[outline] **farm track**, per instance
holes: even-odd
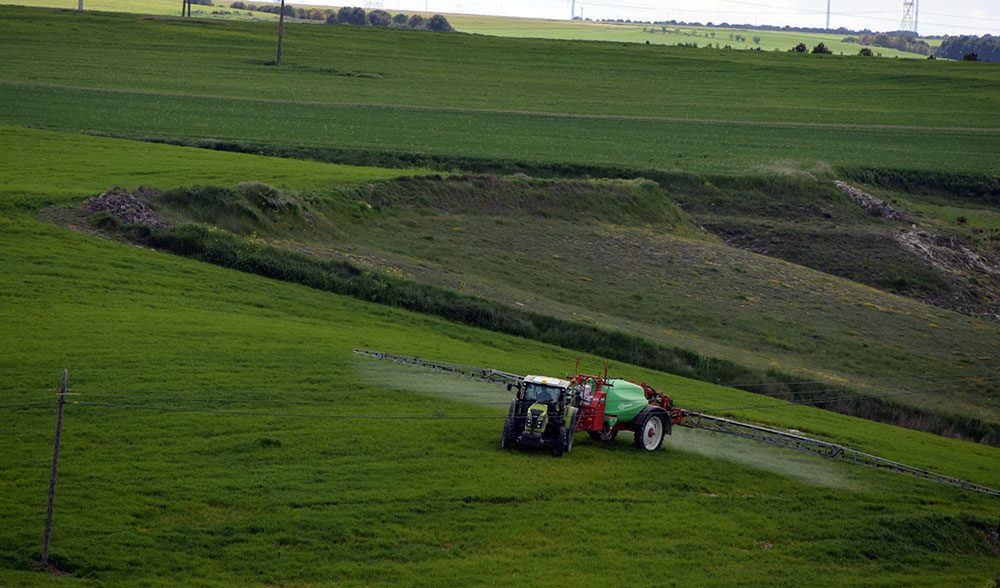
[[[204,98],[223,99],[255,104],[298,105],[364,110],[381,110],[441,113],[497,115],[510,115],[557,119],[690,124],[712,126],[732,126],[783,129],[818,129],[876,131],[890,130],[933,133],[1000,135],[1000,127],[926,126],[906,125],[785,121],[742,120],[630,115],[579,113],[506,109],[414,105],[259,98],[231,95],[209,95],[194,93],[79,86],[64,84],[43,84],[13,80],[0,80],[0,86],[42,89],[54,89],[145,96],[160,96],[168,98]]]

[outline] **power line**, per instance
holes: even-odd
[[[697,386],[708,384],[714,386],[740,389],[756,386],[789,386],[820,385],[824,388],[805,390],[791,393],[809,393],[814,392],[847,390],[859,387],[890,386],[894,383],[921,383],[934,384],[967,380],[970,386],[988,384],[1000,380],[1000,374],[988,375],[967,374],[944,377],[922,376],[897,376],[871,377],[851,383],[839,383],[828,380],[781,380],[759,381],[719,382],[698,380],[662,387],[666,390],[692,385]],[[185,394],[232,394],[251,395],[306,394],[329,395],[336,394],[355,395],[366,394],[372,391],[360,391],[354,388],[345,388],[333,389],[322,387],[295,390],[238,388],[230,389],[196,389],[176,390],[134,387],[122,388],[98,388],[93,392],[81,391],[80,387],[75,387],[69,395],[122,393],[138,395],[148,393]],[[59,391],[52,389],[39,390],[26,388],[0,390],[0,395],[10,395],[44,393],[56,395]],[[471,390],[448,390],[450,394],[495,394],[495,391]],[[422,369],[413,371],[417,377],[433,375],[436,373]],[[457,374],[454,379],[479,380]],[[379,393],[386,392],[384,388],[373,391]],[[436,375],[452,375],[444,372],[437,372]],[[483,381],[483,386],[495,384]],[[412,392],[420,393],[419,389]]]
[[[439,415],[419,415],[415,414],[405,415],[354,415],[311,413],[294,413],[272,412],[241,410],[224,410],[158,406],[134,404],[126,404],[99,402],[69,401],[74,405],[172,412],[199,413],[230,415],[276,417],[303,418],[343,420],[496,420],[499,416],[464,416],[443,414]]]
[[[815,406],[826,404],[856,400],[867,399],[877,399],[889,397],[925,394],[932,391],[908,391],[906,392],[891,393],[876,395],[869,395],[847,396],[809,401],[802,402],[788,401],[778,404],[754,405],[721,408],[701,409],[694,412],[726,412],[738,410],[755,410],[760,409],[783,408],[797,406]]]
[[[94,406],[115,408],[175,412],[219,414],[278,417],[321,418],[344,420],[496,420],[500,415],[489,416],[451,415],[444,414],[430,415],[413,413],[409,414],[391,414],[345,415],[341,414],[268,412],[247,410],[226,410],[160,406],[137,404],[126,404],[106,402],[69,401],[73,404],[84,406]],[[906,396],[957,389],[959,388],[943,388],[939,389],[900,392],[872,395],[854,395],[800,402],[784,402],[777,404],[767,404],[705,409],[700,409],[695,412],[726,412],[738,410],[758,410],[784,408],[795,406],[816,406],[833,403],[867,399],[878,399],[890,397]]]
[[[44,406],[48,407],[53,405],[55,403],[55,399],[52,400],[54,401],[48,402],[19,403],[15,404],[0,404],[0,409],[13,408],[29,407]]]
[[[580,4],[589,6],[613,9],[617,8],[663,15],[670,12],[681,12],[705,14],[733,14],[750,15],[749,11],[722,11],[706,9],[700,10],[666,7],[655,7],[639,4],[600,2],[591,0]],[[786,15],[826,15],[826,10],[801,9],[741,0],[718,0],[725,3],[745,6],[778,9],[784,12],[762,13],[756,14]],[[851,18],[875,20],[887,22],[898,22],[898,18],[873,16],[879,14],[896,14],[898,11],[880,11],[838,12],[830,11],[831,15]],[[984,20],[999,20],[997,19],[984,19],[954,14],[944,14],[938,13],[935,15],[945,17],[978,22]],[[969,24],[948,23],[925,21],[920,22],[924,24],[946,27],[961,27],[970,28]]]

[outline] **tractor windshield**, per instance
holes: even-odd
[[[559,400],[562,389],[558,387],[532,383],[528,383],[524,392],[524,399],[542,403],[552,403]]]

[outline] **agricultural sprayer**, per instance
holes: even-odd
[[[586,432],[594,441],[613,442],[621,431],[632,431],[635,447],[646,452],[661,448],[665,435],[670,435],[674,426],[712,431],[815,454],[823,457],[895,472],[1000,497],[999,490],[885,459],[837,444],[789,432],[674,407],[672,398],[647,384],[607,377],[607,369],[601,376],[578,373],[568,379],[532,375],[524,376],[498,370],[431,361],[419,358],[374,351],[355,349],[355,353],[373,358],[422,367],[505,386],[515,395],[510,403],[501,434],[501,447],[508,449],[523,447],[543,447],[558,457],[571,450],[575,433]]]

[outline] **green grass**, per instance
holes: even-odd
[[[43,520],[54,408],[50,391],[62,366],[71,368],[72,400],[228,411],[240,410],[320,415],[439,414],[487,418],[467,421],[381,421],[149,411],[70,404],[66,411],[52,559],[77,577],[58,580],[73,585],[197,584],[201,585],[453,583],[514,585],[597,581],[647,583],[663,557],[672,562],[663,578],[682,585],[787,584],[978,585],[991,580],[997,565],[984,537],[995,515],[995,500],[943,486],[697,432],[679,431],[663,453],[637,454],[624,441],[607,448],[581,439],[573,453],[560,461],[538,454],[506,454],[496,449],[503,408],[468,402],[481,398],[482,386],[371,366],[349,353],[354,346],[384,349],[513,370],[559,374],[573,367],[575,353],[100,239],[35,220],[26,213],[36,193],[35,207],[69,199],[73,188],[62,178],[42,173],[27,178],[5,166],[2,198],[22,205],[0,214],[0,250],[9,280],[0,281],[0,322],[17,326],[0,337],[0,388],[7,403],[48,400],[47,408],[3,409],[0,491],[5,498],[4,525],[0,526],[0,583],[50,586],[54,579],[28,570],[37,554]],[[995,486],[1000,484],[996,450],[802,407],[737,412],[741,417],[787,426],[893,458]],[[98,139],[85,139],[88,153],[108,161],[106,166],[77,170],[80,193],[98,186],[220,181],[218,166],[256,165],[263,179],[302,164],[235,155],[113,142],[117,149],[101,151]],[[718,408],[760,402],[755,395],[616,364],[613,371],[663,386],[682,404]],[[148,175],[144,168],[172,153],[170,168]],[[325,176],[317,173],[286,185],[305,190]],[[114,165],[154,153],[140,169]],[[32,140],[71,141],[49,133],[28,133]]]
[[[251,180],[267,182],[277,186],[294,186],[306,189],[397,177],[414,172],[410,171],[323,164],[309,161],[286,160],[149,144],[6,126],[0,126],[0,151],[5,153],[5,169],[0,181],[0,207],[9,208],[20,206],[35,209],[42,203],[52,204],[94,195],[116,185],[131,188],[147,185],[169,186],[199,182],[229,185]]]
[[[319,207],[368,183],[413,173],[241,155],[0,126],[0,325],[0,505],[0,585],[542,585],[607,583],[701,585],[985,585],[996,577],[997,556],[985,538],[997,515],[995,498],[701,432],[678,431],[662,453],[638,454],[623,440],[601,447],[582,436],[573,453],[562,460],[497,450],[503,406],[487,404],[504,396],[475,384],[367,364],[349,351],[361,346],[523,372],[560,375],[573,368],[575,352],[118,243],[41,220],[115,184],[161,188],[260,181],[303,192]],[[766,90],[744,85],[747,56],[719,61],[717,53],[289,25],[289,68],[269,68],[271,26],[3,8],[0,122],[180,138],[216,137],[329,147],[450,152],[462,156],[663,166],[694,144],[699,161],[682,167],[735,172],[777,159],[773,141],[789,141],[803,160],[992,172],[997,148],[994,131],[934,132],[931,127],[996,126],[988,114],[996,102],[993,70],[956,64],[898,64],[757,55],[777,81]],[[614,362],[612,372],[656,384],[687,405],[799,431],[985,485],[1000,486],[997,449],[853,418]],[[424,258],[427,272],[445,271],[431,255],[453,256],[455,273],[468,275],[502,264],[498,234],[530,244],[541,238],[512,219],[534,218],[540,227],[566,228],[566,221],[529,206],[503,222],[465,210],[428,215],[406,200],[355,210],[363,222],[332,226],[357,241],[349,253],[379,265]],[[39,553],[54,417],[52,389],[63,366],[71,369],[53,540],[53,561],[74,575],[58,579],[29,569]],[[654,241],[682,260],[684,251],[702,252],[727,273],[773,264],[723,248],[711,239],[585,223],[571,227],[621,245]],[[931,364],[965,330],[989,332],[980,322],[954,319],[920,345]],[[927,309],[891,298],[898,335],[924,336],[914,325]],[[334,420],[326,416],[443,415],[470,420]],[[857,82],[854,108],[827,94],[835,80]],[[818,276],[801,288],[855,294],[858,287]],[[549,284],[527,291],[543,306],[573,293]],[[833,304],[860,321],[849,301],[819,296],[811,313]],[[718,321],[740,304],[735,291],[719,293]],[[175,412],[96,406],[84,402],[230,412]],[[739,123],[648,121],[646,117],[740,119]],[[801,323],[781,323],[774,337],[800,337]],[[404,249],[405,230],[436,237]],[[890,132],[841,124],[921,125]],[[535,254],[531,271],[565,266]],[[962,86],[944,99],[922,85]],[[672,229],[691,230],[684,217],[665,216]],[[677,301],[705,283],[693,275]],[[301,417],[233,414],[240,411],[310,415]],[[582,364],[598,370],[602,358],[584,355]],[[911,115],[902,108],[911,99],[924,105]],[[798,128],[786,119],[832,125]],[[547,110],[546,116],[493,110]],[[815,277],[789,265],[789,276]],[[38,401],[46,407],[1,406]]]
[[[794,265],[729,247],[691,225],[689,217],[667,218],[647,204],[668,197],[656,188],[645,198],[566,183],[549,184],[540,197],[500,179],[489,185],[456,179],[443,185],[421,180],[383,187],[311,194],[313,215],[328,222],[290,231],[281,225],[257,224],[251,228],[191,208],[206,196],[177,194],[161,205],[188,218],[249,234],[251,230],[279,245],[353,263],[541,313],[638,335],[659,343],[693,350],[704,356],[724,358],[761,371],[778,367],[804,379],[846,383],[884,393],[906,388],[928,393],[900,397],[901,402],[996,422],[998,410],[993,364],[998,353],[996,325],[989,321],[968,317]],[[888,239],[891,229],[869,220],[837,190],[805,181],[795,187],[802,192],[814,191],[814,202],[805,203],[794,188],[783,199],[775,194],[789,186],[776,180],[769,190],[735,192],[761,214],[767,205],[753,197],[770,193],[773,207],[801,215],[807,206],[815,207],[814,218],[798,221],[818,234],[803,236],[798,248],[831,237],[866,242]],[[844,250],[869,259],[867,266],[827,251],[812,252],[832,273],[840,263],[871,273],[872,280],[902,280],[935,288],[937,278],[927,267],[883,244],[872,251],[848,244]],[[721,203],[729,192],[706,194],[692,193],[685,208],[701,213],[691,201]],[[834,213],[840,232],[825,231],[821,213]],[[933,383],[945,378],[961,378],[946,384]],[[602,210],[614,206],[615,215]]]
[[[598,41],[674,45],[696,42],[700,48],[710,44],[728,45],[737,50],[754,50],[758,47],[765,51],[788,51],[800,43],[805,43],[810,50],[821,42],[837,54],[856,55],[862,46],[842,42],[846,35],[758,30],[739,28],[712,28],[706,27],[590,22],[508,17],[448,14],[449,22],[460,32],[503,37]],[[872,48],[886,58],[896,57],[926,60],[926,56],[885,48]],[[735,41],[736,34],[746,37],[746,41]],[[760,43],[754,43],[754,37],[760,37]],[[663,26],[668,30],[662,31]]]
[[[262,143],[430,153],[534,161],[588,163],[735,173],[787,159],[809,167],[819,160],[835,166],[863,166],[995,174],[1000,142],[991,113],[999,106],[994,91],[1000,71],[986,64],[905,62],[780,54],[721,53],[666,47],[510,39],[340,27],[289,25],[286,50],[287,66],[271,67],[271,25],[222,21],[205,22],[105,14],[82,14],[4,7],[6,60],[0,70],[0,97],[6,105],[0,122],[178,139],[214,138]],[[752,83],[766,76],[768,84]]]
[[[84,11],[134,13],[152,15],[179,16],[180,12],[180,2],[173,0],[84,0]],[[192,18],[210,18],[243,19],[273,21],[277,20],[277,16],[269,13],[243,10],[234,11],[229,8],[231,2],[215,2],[215,6],[191,5]],[[76,0],[0,0],[0,4],[20,6],[54,8],[68,10],[76,10],[78,5]],[[219,12],[224,11],[230,13],[223,15],[212,15],[213,11]]]
[[[460,14],[445,14],[458,32],[503,37],[636,43],[675,45],[685,43],[697,43],[702,47],[709,43],[727,45],[739,50],[761,49],[767,51],[787,51],[799,43],[805,43],[810,49],[822,41],[837,54],[856,55],[861,46],[842,42],[844,35],[777,31],[766,31],[738,28],[717,28],[682,26],[668,26],[664,33],[659,26],[621,23],[608,23]],[[86,10],[162,15],[176,15],[177,9],[175,0],[88,0],[85,4]],[[229,10],[231,2],[223,1],[213,7],[193,6],[193,16],[203,18],[219,17],[228,19],[244,17],[265,20],[275,20],[275,16],[269,13],[238,11],[239,15],[211,15],[213,11]],[[75,0],[0,0],[0,4],[71,9],[77,8]],[[921,55],[885,48],[872,48],[886,57],[927,58]],[[295,7],[316,7],[327,9],[331,7],[296,3]],[[433,15],[417,11],[401,11],[407,14]],[[736,41],[734,35],[743,35],[748,41]],[[940,40],[927,40],[931,45],[940,44]],[[754,36],[761,38],[759,43],[754,42]],[[656,29],[651,33],[643,29]]]
[[[3,187],[22,208],[74,200],[138,178],[146,185],[232,184],[253,179],[304,190],[303,209],[270,224],[258,214],[213,207],[209,192],[182,191],[160,204],[162,213],[214,224],[245,235],[256,233],[278,245],[367,266],[377,270],[586,324],[637,334],[657,343],[688,349],[762,371],[778,367],[802,379],[844,382],[875,393],[896,393],[902,386],[930,392],[897,398],[902,403],[997,422],[997,406],[991,363],[998,354],[994,324],[918,303],[797,266],[730,248],[698,228],[669,202],[669,196],[650,182],[544,183],[524,180],[483,182],[422,180],[384,185],[369,183],[406,172],[277,159],[6,127],[0,130],[0,146],[12,155]],[[835,189],[805,180],[760,179],[737,188],[672,193],[698,218],[719,205],[738,219],[771,214],[819,232],[806,242],[823,242],[823,213],[835,215],[845,231],[859,232],[867,244],[887,229],[869,220]],[[929,283],[920,270],[889,260],[889,270],[918,272],[909,282]],[[861,266],[879,279],[894,280],[885,267]],[[830,272],[850,257],[823,261]],[[334,187],[334,183],[367,183],[361,189]],[[858,253],[871,261],[891,250]],[[114,179],[103,184],[83,182],[83,178]]]

